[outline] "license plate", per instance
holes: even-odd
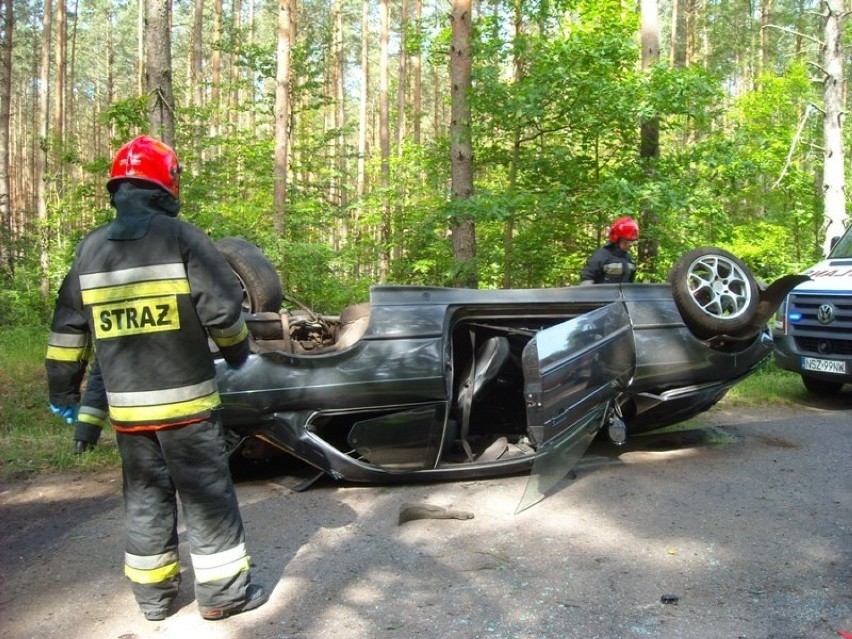
[[[832,373],[846,375],[846,361],[822,359],[807,357],[802,357],[802,369],[810,371]]]

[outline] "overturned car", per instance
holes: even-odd
[[[257,247],[239,238],[227,238],[217,243],[242,283],[254,353],[239,371],[217,363],[223,418],[233,456],[297,460],[321,475],[356,482],[407,482],[489,477],[532,470],[532,480],[520,508],[536,503],[551,486],[567,474],[599,432],[605,432],[616,445],[630,435],[685,420],[715,405],[730,387],[753,372],[772,352],[764,325],[788,290],[803,280],[789,275],[764,288],[737,257],[713,247],[688,252],[672,269],[668,284],[627,284],[515,290],[480,290],[409,286],[374,286],[368,302],[347,307],[338,316],[322,316],[306,308],[280,312],[282,296],[276,273]]]

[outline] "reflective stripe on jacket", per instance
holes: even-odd
[[[108,425],[108,411],[98,409],[90,406],[82,405],[77,415],[77,421],[101,428],[106,428]]]
[[[580,276],[581,281],[591,281],[595,283],[611,283],[634,282],[636,274],[636,267],[629,253],[621,249],[615,243],[609,243],[597,249],[588,259]]]

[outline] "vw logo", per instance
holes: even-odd
[[[818,320],[821,324],[828,324],[832,322],[835,318],[834,313],[834,309],[832,305],[828,304],[821,304],[817,310],[816,316]]]

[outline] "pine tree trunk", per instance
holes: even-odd
[[[274,113],[275,129],[273,207],[273,222],[276,233],[279,238],[283,237],[285,229],[289,158],[289,139],[290,85],[291,25],[292,20],[290,0],[279,0],[278,5],[277,34],[277,56],[276,89]]]
[[[172,82],[171,51],[171,0],[146,0],[146,91],[148,98],[148,115],[151,134],[171,146],[175,146],[175,106]]]
[[[242,4],[241,0],[233,0],[232,25],[232,52],[230,58],[230,70],[231,90],[229,93],[228,108],[231,124],[238,128],[240,121],[240,89],[241,71],[239,63],[241,50],[243,46],[242,41]]]
[[[0,45],[0,218],[2,225],[0,240],[0,262],[10,275],[14,272],[14,255],[12,250],[13,230],[11,198],[10,157],[11,144],[10,131],[10,105],[12,81],[11,69],[14,22],[13,0],[1,0],[0,5],[0,16],[3,26],[0,36],[1,40]]]
[[[659,29],[657,0],[640,0],[641,16],[642,69],[648,71],[659,62]],[[653,116],[642,121],[640,128],[640,157],[647,179],[651,181],[655,180],[659,153],[659,117]],[[639,248],[640,263],[656,265],[659,243],[651,229],[657,228],[657,216],[652,204],[648,202],[641,203],[640,222],[643,235]]]
[[[40,82],[38,108],[38,141],[35,160],[33,181],[35,193],[35,203],[38,214],[39,236],[40,240],[39,244],[41,275],[40,289],[43,296],[47,297],[49,293],[49,283],[48,274],[49,266],[48,243],[48,215],[46,182],[48,154],[49,86],[50,47],[52,26],[52,0],[45,0],[44,5],[41,53]]]
[[[422,0],[416,0],[415,16],[418,47],[412,61],[413,71],[413,105],[412,109],[413,125],[413,137],[415,144],[420,145],[421,141],[422,97]]]
[[[382,206],[382,221],[378,239],[380,246],[380,267],[379,278],[382,282],[386,281],[389,272],[390,258],[388,243],[390,234],[391,214],[391,208],[389,196],[390,176],[389,87],[389,41],[390,17],[389,0],[380,0],[381,25],[380,38],[380,68],[379,79],[380,89],[379,93],[380,107],[379,138],[381,166]]]
[[[696,33],[698,21],[697,17],[698,9],[698,0],[685,0],[686,4],[684,9],[685,27],[683,40],[684,44],[684,66],[689,66],[695,63],[696,59],[697,37]]]
[[[77,83],[77,54],[79,15],[79,0],[75,0],[70,15],[71,22],[69,38],[70,54],[66,65],[67,69],[67,83],[72,90],[66,91],[66,101],[64,119],[64,126],[69,130],[64,134],[65,144],[69,146],[69,150],[73,149],[72,141],[86,139],[87,132],[84,128],[84,119],[78,116],[78,109],[77,92],[73,90]],[[78,183],[82,180],[83,172],[80,163],[74,163],[69,165],[72,173],[70,182]],[[88,154],[82,154],[87,160],[95,156],[95,136],[90,136],[91,143]],[[86,229],[91,226],[88,219],[81,217]]]
[[[770,68],[769,33],[769,25],[771,24],[772,10],[772,0],[762,0],[760,12],[761,23],[760,34],[760,44],[758,53],[759,57],[759,61],[758,74],[764,72]]]
[[[249,3],[249,14],[248,19],[249,23],[248,34],[248,45],[251,50],[255,49],[257,34],[257,22],[255,12],[255,2],[252,0]],[[247,99],[252,103],[257,102],[257,88],[249,75],[248,87],[246,89]],[[245,125],[248,130],[254,130],[256,125],[256,110],[252,108],[247,112],[245,120]]]
[[[203,35],[204,13],[204,0],[195,0],[194,4],[190,70],[189,69],[190,83],[192,90],[192,104],[198,114],[204,105],[203,76]],[[196,132],[196,150],[195,157],[199,163],[202,159],[201,143],[202,127],[202,120],[197,117],[194,123]]]
[[[353,231],[355,246],[360,245],[362,234],[360,222],[363,216],[364,198],[366,190],[367,131],[368,125],[369,75],[369,0],[361,0],[361,30],[359,116],[359,122],[357,148],[357,163],[356,190],[358,201],[357,206],[353,207],[350,220]],[[361,276],[361,259],[356,259],[353,268],[353,277],[357,279]]]
[[[407,39],[409,18],[407,0],[400,0],[400,44],[397,89],[397,110],[396,153],[398,157],[402,157],[403,153],[407,122],[406,113],[407,104],[408,66]],[[403,232],[405,227],[406,205],[406,188],[404,184],[396,184],[393,198],[395,206],[392,221],[392,261],[399,261],[403,254]]]
[[[64,155],[63,150],[63,140],[65,136],[66,71],[67,57],[67,10],[65,0],[57,1],[56,41],[54,65],[55,77],[55,86],[53,106],[53,139],[56,145],[56,156],[60,158]],[[58,165],[57,184],[62,183],[63,167]]]
[[[106,27],[107,29],[107,51],[106,53],[107,61],[104,102],[106,106],[104,108],[112,104],[114,97],[114,68],[115,66],[114,37],[112,25],[113,23],[113,10],[110,9]],[[115,123],[110,123],[107,133],[107,147],[115,134]],[[110,154],[108,148],[106,154]]]
[[[503,235],[504,265],[503,288],[508,289],[512,288],[513,282],[514,224],[514,212],[510,211],[504,224]],[[512,131],[512,152],[509,171],[508,185],[510,192],[514,192],[517,185],[517,178],[520,160],[521,148],[521,131],[519,126]],[[524,34],[524,27],[521,0],[514,0],[514,37],[517,42]],[[520,47],[514,46],[513,81],[516,85],[520,83],[523,77],[523,61],[520,56]]]
[[[145,31],[145,26],[146,0],[137,0],[137,90],[139,95],[143,95],[145,90],[145,44],[146,40]]]
[[[846,17],[843,0],[825,0],[824,5],[826,10],[824,32],[823,67],[825,75],[823,88],[824,106],[823,132],[824,136],[824,167],[823,171],[824,211],[826,226],[823,248],[826,255],[830,249],[832,240],[843,234],[847,218],[845,200],[844,150],[842,121],[844,116],[843,105],[844,88],[843,59],[843,22]]]
[[[672,0],[671,17],[670,53],[669,58],[670,66],[675,67],[681,67],[683,63],[682,55],[680,53],[682,49],[681,45],[680,12],[680,0]]]
[[[346,63],[344,45],[343,16],[340,6],[338,5],[335,22],[336,41],[335,52],[336,80],[335,85],[335,126],[337,133],[335,142],[336,146],[337,170],[337,204],[342,212],[346,210],[348,204],[347,187],[345,121],[345,69]],[[341,240],[345,241],[348,231],[347,225],[345,221],[341,225]]]
[[[471,111],[469,99],[472,67],[471,40],[472,25],[471,0],[453,0],[451,18],[452,22],[451,61],[451,131],[452,197],[456,202],[470,199],[473,194],[473,165],[471,133]],[[453,255],[458,267],[455,285],[474,288],[479,284],[475,265],[476,246],[475,241],[475,226],[473,220],[465,214],[454,217],[452,224]]]
[[[407,0],[400,0],[400,40],[399,63],[397,90],[397,153],[401,155],[402,151],[402,145],[405,138],[407,89],[408,77],[407,32],[408,28],[408,4]]]
[[[222,77],[222,61],[221,50],[222,40],[223,0],[214,0],[212,44],[213,44],[210,63],[211,75],[210,102],[212,106],[210,117],[210,135],[215,138],[219,132],[218,125],[220,120],[221,106],[220,102]]]
[[[358,147],[357,192],[359,199],[366,194],[366,166],[367,142],[369,83],[369,0],[362,0],[361,27],[361,66],[359,116]]]

